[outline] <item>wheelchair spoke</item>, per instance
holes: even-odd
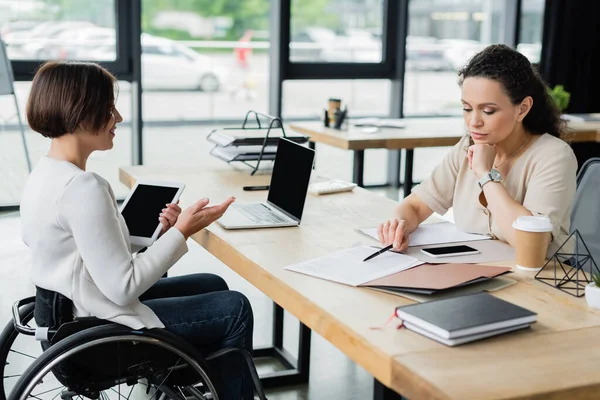
[[[128,395],[127,398],[129,400],[133,391],[135,387],[135,383],[134,385],[132,385]]]
[[[181,358],[178,358],[178,359],[175,365],[171,368],[170,368],[168,373],[160,384],[160,385],[157,386],[157,390],[150,399],[150,400],[154,400],[154,398],[160,389],[164,384],[173,371],[174,371],[179,364]]]
[[[135,383],[131,388],[127,397],[123,396],[120,392],[120,386],[119,384],[119,389],[118,391],[113,388],[110,388],[110,390],[118,394],[119,398],[122,398],[128,400],[131,396],[135,387]]]
[[[35,360],[37,357],[21,352],[11,349],[10,352],[18,354],[23,356],[28,357]]]
[[[45,391],[34,395],[32,394],[31,396],[36,398],[40,398],[37,396],[40,396],[54,391],[59,389],[63,389],[61,388],[65,387],[61,385],[61,386]]]
[[[119,397],[119,398],[128,399],[120,393],[120,388],[119,391],[115,390],[114,388],[110,388],[111,391],[117,393]]]

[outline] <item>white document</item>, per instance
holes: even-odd
[[[355,246],[329,254],[325,256],[292,265],[284,269],[288,270],[348,285],[355,286],[408,269],[424,263],[417,259],[403,254],[388,251],[368,261],[363,262],[364,259],[379,249],[369,246]]]
[[[421,224],[416,230],[409,235],[409,247],[428,245],[474,241],[490,239],[490,237],[485,235],[467,233],[459,230],[456,225],[450,222],[441,222],[435,223]],[[377,228],[357,228],[358,231],[378,240],[377,232]]]

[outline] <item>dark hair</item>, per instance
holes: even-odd
[[[33,130],[48,138],[56,138],[75,131],[79,127],[93,132],[97,132],[106,126],[110,119],[114,107],[116,78],[104,68],[94,63],[55,61],[50,61],[41,66],[34,77],[26,109],[28,123]]]
[[[532,96],[533,104],[531,109],[523,120],[523,126],[530,133],[539,135],[547,133],[559,138],[564,129],[564,122],[560,117],[559,111],[547,91],[545,83],[526,57],[515,50],[505,45],[498,44],[487,47],[472,58],[465,67],[459,70],[459,86],[466,78],[473,77],[492,79],[499,82],[514,105],[520,104],[525,97]]]

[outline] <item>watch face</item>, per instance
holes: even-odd
[[[490,177],[491,177],[493,181],[501,181],[502,177],[500,173],[500,172],[495,169],[491,169],[490,173]]]

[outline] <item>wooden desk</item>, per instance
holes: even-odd
[[[493,294],[538,313],[538,322],[529,329],[454,348],[450,348],[405,329],[397,330],[393,323],[378,330],[397,306],[412,303],[404,298],[367,289],[350,287],[283,270],[285,266],[316,257],[347,247],[358,241],[370,243],[368,239],[352,230],[359,226],[371,226],[390,216],[396,203],[357,187],[353,192],[324,196],[308,196],[301,226],[297,228],[263,229],[226,231],[216,224],[195,235],[193,239],[306,325],[329,341],[366,370],[385,386],[412,399],[596,399],[600,390],[600,376],[595,369],[600,363],[600,312],[588,309],[584,299],[574,297],[534,280],[534,274],[515,269],[511,277],[520,283]],[[219,170],[182,168],[162,169],[141,166],[124,168],[120,172],[121,181],[130,187],[138,177],[182,181],[187,186],[181,199],[182,208],[205,195],[216,203],[233,194],[240,201],[264,201],[267,192],[243,192],[242,185],[261,185],[269,182],[269,176],[253,176],[224,168]],[[385,398],[393,398],[387,391]]]
[[[405,118],[406,127],[401,129],[384,128],[375,133],[364,133],[361,128],[351,126],[346,130],[342,131],[324,127],[322,122],[290,123],[290,129],[309,136],[311,143],[322,143],[343,149],[354,150],[353,181],[363,187],[364,159],[364,150],[371,149],[406,150],[404,188],[404,196],[409,195],[413,184],[413,161],[415,148],[453,146],[463,137],[466,131],[462,117],[452,117],[450,118]],[[565,140],[572,142],[600,142],[600,122],[568,122],[568,132],[564,135]],[[388,179],[399,188],[399,178],[395,176]],[[396,173],[399,173],[400,159],[400,153],[397,157]]]

